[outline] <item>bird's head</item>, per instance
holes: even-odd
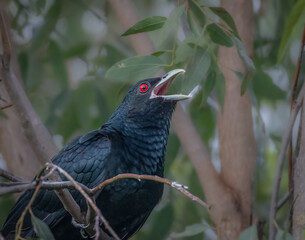
[[[113,115],[109,121],[119,118],[124,121],[132,121],[136,122],[139,121],[152,122],[158,119],[166,118],[166,120],[170,118],[175,106],[178,101],[183,100],[189,98],[189,96],[180,94],[167,95],[167,91],[172,82],[178,74],[186,72],[182,69],[176,69],[167,73],[161,77],[142,80],[138,82],[129,90],[120,106]]]

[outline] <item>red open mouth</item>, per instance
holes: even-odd
[[[163,76],[162,77],[160,81],[154,88],[151,94],[151,97],[149,98],[154,98],[161,97],[166,100],[173,100],[177,101],[189,98],[189,96],[187,95],[178,94],[170,95],[165,95],[169,86],[170,86],[172,82],[178,74],[186,72],[182,69],[176,69],[169,72]]]

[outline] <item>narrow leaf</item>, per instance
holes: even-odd
[[[157,57],[163,55],[166,51],[158,51],[151,54],[152,55]]]
[[[240,57],[245,63],[249,68],[255,70],[255,67],[253,62],[251,58],[247,56],[246,50],[242,42],[237,38],[233,36],[232,38],[234,42],[238,53]]]
[[[203,102],[206,102],[207,100],[207,99],[212,91],[216,84],[216,75],[215,70],[214,72],[213,70],[209,72],[208,76],[205,81],[203,88]]]
[[[121,35],[122,36],[126,36],[139,33],[153,31],[162,28],[167,18],[162,16],[154,16],[145,19],[138,22]]]
[[[284,99],[286,95],[284,91],[281,89],[275,84],[273,82],[270,76],[261,70],[255,71],[253,79],[253,86],[254,92],[258,99],[266,99],[270,100],[275,101],[275,100]]]
[[[217,26],[218,25],[214,23],[207,25],[207,31],[211,39],[214,43],[228,47],[234,46],[232,40],[221,28]]]
[[[210,7],[210,10],[213,12],[225,22],[231,29],[233,33],[236,37],[240,39],[235,23],[232,17],[231,16],[224,8],[220,7]]]
[[[154,56],[150,55],[151,56],[137,56],[125,59],[113,65],[106,73],[106,78],[123,81],[131,81],[135,82],[135,81],[144,79],[150,77],[152,77],[163,65],[162,61],[158,58]]]
[[[253,75],[251,71],[247,71],[247,73],[245,74],[240,73],[242,72],[235,72],[235,73],[239,79],[240,79],[242,83],[241,84],[240,94],[242,97],[246,91],[252,79]]]
[[[215,90],[218,103],[221,107],[223,109],[225,98],[226,84],[225,79],[222,73],[220,72],[218,72],[216,79],[216,81]]]
[[[64,50],[63,53],[63,54],[65,58],[69,58],[78,57],[86,53],[86,52],[89,48],[89,44],[87,43],[81,43],[79,44],[78,44]]]
[[[49,38],[49,37],[53,30],[56,26],[57,20],[59,19],[61,12],[61,6],[63,5],[60,0],[56,0],[50,8],[48,12],[44,18],[44,24],[38,31],[32,42],[31,47],[33,52],[37,50],[41,47],[45,45]]]
[[[188,9],[186,15],[186,17],[187,23],[192,33],[196,35],[200,33],[200,30],[198,24],[197,25],[193,16],[193,14],[190,9]]]
[[[298,0],[294,5],[286,21],[284,29],[283,36],[280,43],[278,54],[278,59],[279,61],[283,58],[285,51],[287,47],[287,44],[291,36],[292,31],[293,31],[296,24],[302,15],[303,12],[305,8],[305,1],[303,0]]]
[[[199,48],[196,54],[188,66],[186,70],[185,79],[186,79],[185,83],[188,86],[184,86],[184,90],[188,92],[192,90],[196,85],[200,84],[202,80],[203,80],[207,73],[211,63],[211,58],[208,52],[205,51]]]
[[[178,46],[175,52],[175,54],[174,63],[177,64],[183,62],[190,57],[193,53],[192,48],[188,45],[189,44],[185,41],[178,45]]]
[[[47,224],[42,221],[38,218],[31,214],[31,220],[35,231],[40,238],[44,240],[55,240],[55,239],[52,233]]]
[[[255,225],[253,225],[251,226],[242,232],[239,237],[239,240],[258,240],[257,230]]]
[[[65,62],[63,53],[61,49],[60,49],[58,45],[55,41],[51,40],[49,46],[48,50],[48,54],[50,58],[50,61],[53,67],[55,78],[61,83],[63,87],[67,87],[68,83],[68,78],[65,66]]]
[[[198,24],[201,28],[205,25],[205,16],[202,10],[198,4],[197,5],[196,1],[190,0],[192,1],[188,1],[190,9],[194,16],[194,18]]]
[[[171,15],[165,22],[161,30],[160,30],[158,38],[159,44],[161,44],[169,37],[171,32],[175,29],[175,27],[177,24],[179,19],[182,15],[185,9],[185,6],[183,5],[178,6],[180,7],[175,8]]]

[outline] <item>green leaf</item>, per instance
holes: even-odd
[[[55,240],[55,239],[52,233],[47,224],[42,221],[38,218],[31,214],[31,220],[35,231],[40,238],[44,240]]]
[[[131,81],[135,82],[135,81],[144,79],[150,77],[151,77],[164,65],[160,59],[154,56],[149,55],[151,56],[137,56],[125,59],[113,65],[106,73],[106,78],[123,81]]]
[[[153,31],[162,28],[167,18],[162,16],[154,16],[145,19],[138,22],[121,35],[122,36],[126,36],[139,33]]]
[[[193,14],[190,9],[188,10],[187,11],[186,17],[187,23],[190,29],[193,34],[197,35],[201,32],[200,31],[198,24],[197,25],[193,16]]]
[[[62,1],[56,0],[50,8],[44,19],[45,20],[44,24],[39,30],[37,34],[33,40],[31,46],[33,52],[37,51],[40,47],[44,46],[48,41],[50,37],[50,35],[55,27],[58,19],[59,19],[61,12]]]
[[[202,10],[198,4],[197,5],[196,1],[190,0],[192,1],[188,1],[190,9],[193,15],[195,20],[202,29],[205,24],[205,16]]]
[[[50,57],[50,61],[53,67],[55,78],[57,80],[61,83],[63,87],[67,87],[68,85],[68,78],[65,66],[65,62],[63,53],[56,42],[51,40],[48,49],[48,56]]]
[[[233,46],[233,42],[230,36],[227,35],[218,25],[214,23],[207,25],[207,31],[211,39],[214,43],[228,47],[229,47]]]
[[[215,89],[217,100],[221,107],[223,108],[225,99],[225,95],[226,85],[225,79],[223,75],[219,70],[217,73]]]
[[[241,84],[240,94],[242,97],[246,91],[253,77],[253,75],[251,71],[247,71],[247,72],[248,73],[244,74],[240,72],[235,72],[235,73],[239,79],[240,79],[242,83]]]
[[[238,53],[240,57],[245,63],[249,68],[255,70],[255,66],[251,58],[247,56],[246,50],[242,42],[237,38],[233,36],[232,38],[236,47]]]
[[[127,56],[120,50],[116,47],[109,44],[105,44],[104,47],[104,48],[106,52],[106,56],[102,56],[102,58],[98,61],[95,63],[99,66],[103,65],[108,67],[106,68],[109,68],[110,67],[122,59],[126,58]]]
[[[178,45],[178,46],[175,52],[175,54],[174,63],[177,64],[185,61],[193,54],[193,50],[192,49],[188,44],[186,41],[185,41]]]
[[[179,19],[182,15],[185,9],[185,6],[183,5],[178,6],[180,7],[175,8],[171,15],[165,22],[162,28],[159,33],[158,38],[159,44],[161,45],[170,35],[170,33],[177,27],[175,27],[178,23]]]
[[[18,54],[18,61],[20,68],[22,76],[25,78],[27,77],[28,70],[29,64],[29,59],[28,52],[24,51],[23,51]]]
[[[275,240],[294,240],[294,239],[291,234],[287,232],[280,229],[279,228],[275,237]]]
[[[157,57],[163,55],[166,51],[158,51],[151,54],[152,55]]]
[[[89,48],[90,47],[88,43],[85,43],[83,42],[69,48],[65,49],[63,53],[64,57],[64,58],[68,58],[79,57],[84,54],[86,53]]]
[[[284,29],[283,36],[280,43],[278,54],[278,61],[279,61],[283,58],[285,51],[287,47],[287,44],[290,38],[292,31],[293,31],[296,24],[302,15],[303,12],[305,8],[305,1],[303,0],[298,0],[294,5],[286,21]]]
[[[204,103],[208,100],[207,99],[214,88],[216,84],[216,74],[214,70],[213,70],[209,72],[208,76],[205,81],[203,88],[203,95],[202,100]]]
[[[201,224],[197,223],[199,224],[195,224],[187,226],[183,232],[179,233],[173,233],[169,236],[172,238],[181,238],[194,236],[203,232],[209,228],[205,225]]]
[[[45,8],[46,2],[46,0],[39,0],[41,1],[37,1],[36,4],[35,3],[37,9],[39,10]]]
[[[188,66],[186,70],[185,79],[187,80],[183,82],[188,86],[184,86],[184,90],[188,92],[192,90],[196,85],[200,84],[203,79],[207,73],[211,63],[211,58],[208,52],[205,51],[198,47],[197,52]]]
[[[55,128],[65,109],[69,103],[71,96],[71,91],[69,87],[65,88],[63,88],[53,99],[50,103],[49,108],[49,115],[46,121],[47,126],[49,127],[53,127]]]
[[[255,225],[253,225],[243,231],[240,235],[239,238],[239,240],[258,240],[257,230]]]
[[[94,91],[94,86],[91,84],[87,82],[83,81],[79,87],[73,92],[72,100],[77,118],[79,125],[80,123],[81,129],[90,129],[91,127],[93,116],[90,116],[90,107],[94,106],[95,102],[95,98],[94,94],[92,94]]]
[[[231,29],[233,34],[239,39],[240,39],[235,23],[232,17],[231,16],[224,8],[220,7],[210,7],[210,10],[213,12],[225,22]]]
[[[270,76],[261,70],[259,70],[255,72],[253,79],[253,86],[254,92],[258,99],[262,99],[262,98],[270,100],[275,101],[275,100],[284,99],[286,95],[286,93],[276,85],[273,82]]]

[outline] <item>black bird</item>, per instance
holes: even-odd
[[[73,140],[68,144],[52,159],[53,163],[64,169],[77,181],[91,188],[108,179],[122,173],[149,174],[163,177],[165,153],[169,131],[171,116],[177,101],[188,98],[188,96],[180,94],[174,95],[164,95],[175,76],[185,71],[181,69],[176,69],[159,78],[153,78],[140,81],[131,88],[120,105],[107,122],[99,129],[88,133]],[[163,191],[163,184],[147,180],[121,179],[105,187],[96,197],[96,203],[111,226],[121,239],[128,239],[141,228],[153,209],[161,198]],[[71,223],[72,219],[54,192],[49,190],[39,190],[31,208],[34,215],[42,220],[48,225],[56,239],[71,240],[83,239],[79,230]],[[1,231],[3,236],[9,239],[14,238],[16,224],[25,207],[33,194],[33,189],[24,193],[16,203],[8,217]],[[24,238],[36,237],[31,221],[30,213],[26,213],[21,234]],[[72,195],[83,211],[87,209],[85,199],[75,190],[70,190]],[[108,234],[107,230],[102,226]]]

